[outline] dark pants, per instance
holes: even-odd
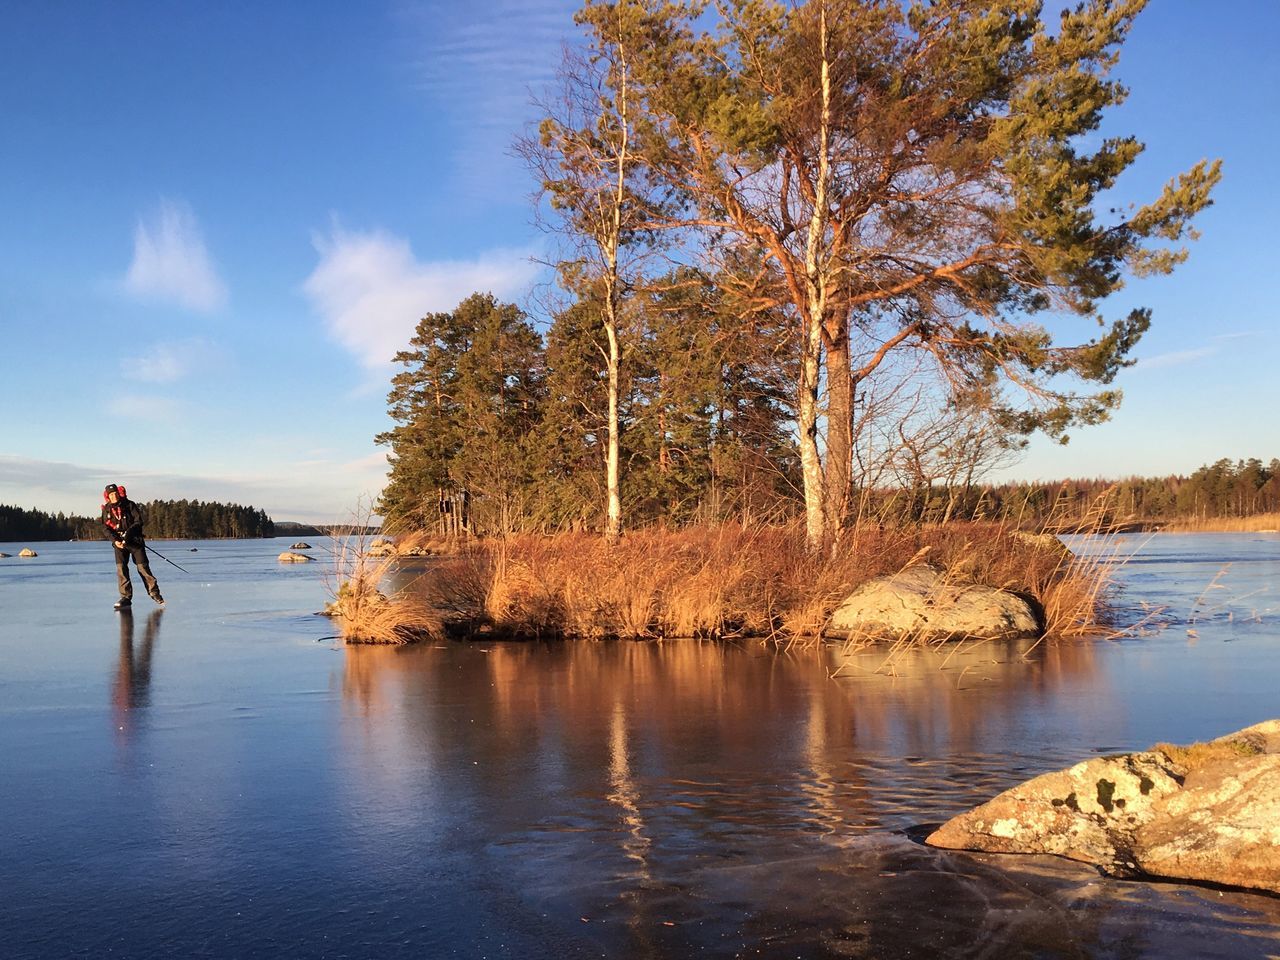
[[[131,557],[145,584],[148,594],[153,597],[159,593],[158,583],[149,566],[145,545],[127,545],[123,548],[114,547],[120,597],[131,599],[133,594],[133,588],[128,568],[129,557]]]

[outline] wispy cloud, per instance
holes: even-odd
[[[1218,349],[1215,345],[1184,350],[1168,352],[1140,359],[1134,365],[1134,370],[1152,370],[1185,365],[1215,354]]]
[[[494,250],[467,261],[418,262],[406,240],[382,231],[348,232],[335,228],[328,237],[320,236],[314,241],[321,260],[302,287],[316,313],[322,317],[332,337],[373,371],[389,367],[396,352],[406,347],[419,319],[427,313],[452,310],[465,297],[476,291],[489,292],[502,299],[516,298],[530,286],[538,270],[524,251]]]
[[[560,64],[562,45],[579,34],[572,17],[581,4],[576,0],[496,0],[486,5],[487,15],[479,19],[468,5],[447,5],[431,0],[402,0],[397,10],[409,48],[404,54],[412,86],[429,101],[435,114],[452,117],[452,141],[462,183],[477,195],[490,195],[494,176],[510,176],[518,163],[509,156],[514,139],[536,115],[531,100],[545,95]]]
[[[205,339],[193,338],[182,340],[157,342],[139,356],[127,357],[121,360],[122,373],[128,379],[148,383],[170,383],[183,379],[199,366],[220,353],[216,345]]]
[[[1228,332],[1214,335],[1205,345],[1181,350],[1167,352],[1140,359],[1134,365],[1135,370],[1145,371],[1162,369],[1190,364],[1218,354],[1226,345],[1235,341],[1251,338],[1257,334],[1249,331],[1242,332]]]
[[[154,212],[139,220],[135,230],[133,259],[124,281],[124,288],[137,298],[175,304],[194,311],[208,313],[218,310],[227,302],[227,290],[207,251],[198,222],[190,206],[180,201],[164,200]]]
[[[130,393],[116,396],[107,403],[108,412],[116,417],[144,422],[169,424],[179,422],[182,418],[181,404],[166,396]]]

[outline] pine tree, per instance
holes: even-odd
[[[1142,151],[1134,137],[1094,138],[1104,112],[1123,101],[1126,91],[1110,75],[1142,0],[1093,0],[1065,10],[1055,30],[1040,22],[1040,0],[953,0],[905,5],[895,0],[730,0],[715,7],[721,21],[707,33],[701,3],[620,0],[587,3],[581,17],[592,45],[627,49],[636,154],[647,164],[640,173],[670,200],[649,226],[698,231],[701,239],[681,245],[693,254],[733,246],[764,257],[772,302],[789,317],[797,361],[792,385],[810,543],[818,549],[835,537],[850,505],[855,397],[866,382],[894,376],[892,357],[909,350],[935,363],[941,380],[968,395],[983,391],[1012,428],[1065,437],[1070,427],[1102,421],[1121,398],[1109,386],[1151,319],[1142,308],[1107,323],[1098,307],[1131,274],[1169,273],[1185,256],[1193,217],[1209,204],[1219,164],[1201,163],[1172,180],[1155,201],[1123,211],[1106,211],[1099,201]],[[1064,344],[1031,317],[1051,309],[1103,328],[1096,338]]]
[[[440,492],[466,492],[474,497],[474,511],[488,530],[511,529],[522,524],[530,486],[529,439],[541,416],[543,365],[541,340],[523,313],[514,305],[498,303],[492,295],[476,293],[448,313],[429,314],[420,321],[408,348],[394,358],[406,368],[395,376],[389,399],[390,416],[400,424],[375,439],[391,447],[391,474],[378,509],[389,523],[424,529],[435,521]]]

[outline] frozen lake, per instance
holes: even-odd
[[[1121,602],[1129,620],[1148,619],[1137,637],[1089,643],[978,646],[885,659],[886,651],[775,651],[752,643],[435,643],[411,648],[344,648],[321,617],[329,564],[278,564],[288,540],[153,543],[190,573],[152,560],[169,606],[157,612],[135,578],[135,612],[116,614],[114,566],[106,543],[0,543],[0,632],[0,958],[795,957],[1262,957],[1280,955],[1280,898],[1188,886],[1105,880],[1090,868],[1046,858],[1005,858],[934,851],[913,842],[918,831],[1029,777],[1098,753],[1210,738],[1280,714],[1280,535],[1269,534],[1129,536]]]

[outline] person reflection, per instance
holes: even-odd
[[[118,728],[123,729],[127,723],[129,711],[148,706],[152,659],[164,610],[156,609],[148,615],[140,645],[135,647],[134,618],[132,612],[126,609],[120,612],[120,644],[117,670],[112,692],[112,700]]]

